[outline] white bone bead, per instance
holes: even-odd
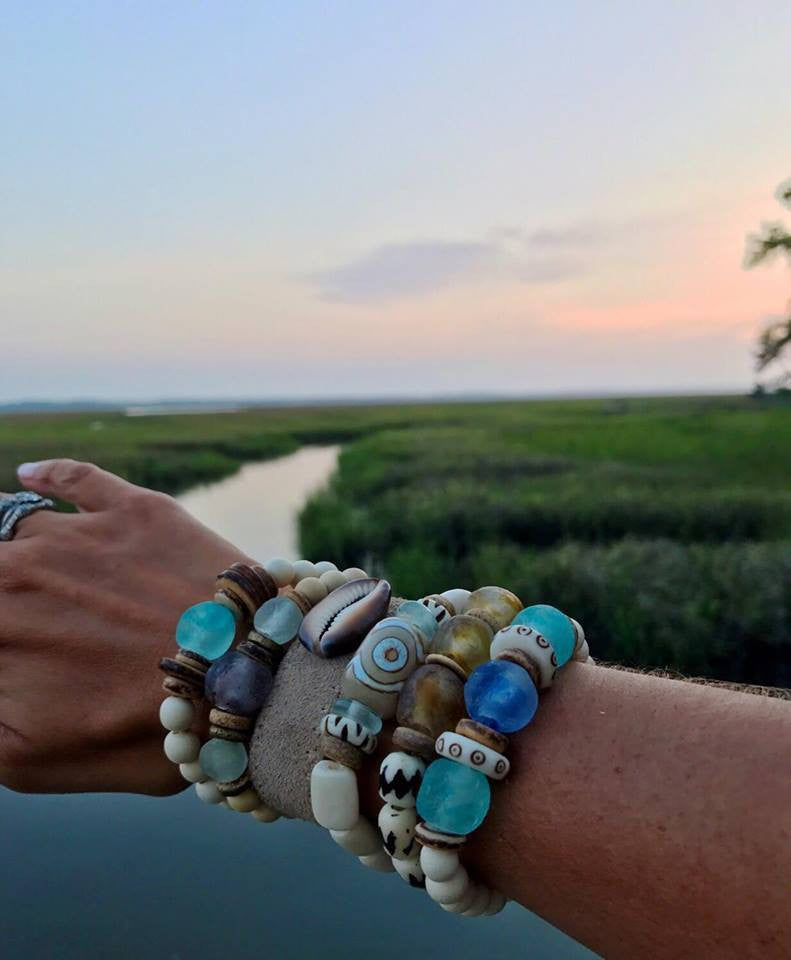
[[[386,756],[380,765],[379,788],[379,796],[387,803],[392,803],[402,807],[415,807],[426,765],[422,759],[402,751],[394,751]]]
[[[200,800],[209,804],[220,804],[224,802],[224,797],[217,787],[215,781],[207,781],[195,784],[195,791]]]
[[[421,866],[419,857],[414,857],[410,859],[393,859],[392,862],[395,869],[401,878],[411,886],[416,887],[423,887],[425,884],[425,876]]]
[[[343,571],[344,575],[348,581],[359,579],[368,579],[368,574],[360,568],[350,567]]]
[[[575,637],[575,659],[577,651],[579,651],[586,639],[584,631],[581,625],[573,618],[569,617],[570,620],[574,629]]]
[[[323,598],[327,596],[328,591],[326,586],[318,577],[312,576],[301,579],[297,583],[295,589],[313,605],[319,603]]]
[[[462,865],[447,881],[434,881],[427,878],[426,889],[430,897],[438,903],[452,903],[461,899],[471,882],[468,873]]]
[[[317,577],[318,575],[315,565],[310,561],[301,558],[293,563],[294,576],[293,579],[296,582],[309,577]]]
[[[264,804],[260,804],[257,808],[251,811],[251,816],[259,822],[270,823],[275,821],[280,818],[280,813],[274,808]]]
[[[459,859],[458,852],[454,850],[447,850],[423,846],[420,855],[421,866],[426,877],[438,882],[447,881],[455,874],[459,867]]]
[[[457,615],[465,612],[471,593],[468,589],[456,588],[444,592],[440,595],[448,600],[452,604]]]
[[[476,895],[476,885],[470,883],[464,892],[461,899],[448,903],[440,903],[443,910],[453,913],[460,914],[470,906]]]
[[[188,763],[181,763],[179,766],[180,773],[185,780],[191,783],[199,783],[204,782],[209,779],[200,766],[199,761],[193,761]]]
[[[321,731],[360,748],[366,754],[372,753],[377,745],[377,737],[369,733],[367,728],[353,719],[333,714],[326,714],[323,719],[320,727]]]
[[[178,697],[167,696],[162,702],[159,713],[160,720],[164,728],[172,732],[182,732],[188,730],[194,721],[195,713],[195,707],[191,701]]]
[[[529,658],[539,672],[539,685],[542,690],[550,687],[558,668],[557,658],[548,640],[531,628],[522,624],[513,624],[500,630],[494,637],[490,647],[490,658],[493,660],[506,650],[513,649],[521,651]]]
[[[510,768],[510,762],[504,755],[470,738],[452,731],[445,731],[436,740],[435,747],[437,754],[468,766],[483,773],[491,779],[500,780],[507,776]]]
[[[321,826],[331,830],[349,830],[359,820],[359,801],[357,781],[354,771],[336,762],[324,759],[315,764],[311,773],[311,805],[314,818]]]
[[[576,650],[573,656],[573,660],[579,662],[587,662],[590,655],[589,647],[587,641],[583,641],[582,645]]]
[[[258,808],[261,804],[260,798],[254,789],[250,788],[235,796],[231,796],[227,797],[228,806],[235,811],[245,813],[249,813]]]
[[[505,896],[499,891],[495,890],[490,890],[490,897],[488,905],[484,912],[484,916],[492,916],[500,912],[505,907],[507,900]]]
[[[315,576],[321,577],[324,573],[332,571],[337,571],[337,566],[329,560],[318,561],[314,566],[317,572]]]
[[[327,589],[328,593],[347,583],[347,577],[341,572],[337,570],[330,570],[321,574],[320,579]]]
[[[461,912],[463,916],[474,917],[482,915],[485,911],[489,903],[490,897],[490,889],[484,885],[475,885],[475,895],[469,906]]]
[[[382,806],[378,816],[378,825],[384,847],[387,853],[394,859],[412,859],[416,854],[418,847],[415,837],[415,828],[417,820],[417,814],[414,807],[401,808],[387,803]]]
[[[281,557],[275,557],[263,565],[265,569],[273,579],[278,587],[283,587],[291,584],[294,578],[294,565],[288,560]]]
[[[393,872],[395,868],[391,859],[384,850],[380,849],[374,854],[359,857],[360,862],[371,869],[384,873]]]
[[[197,760],[201,745],[198,737],[195,733],[181,732],[169,732],[165,738],[164,743],[164,752],[168,759],[177,764],[190,763]]]
[[[333,840],[344,849],[358,857],[372,855],[381,849],[381,838],[378,831],[366,817],[360,817],[356,824],[349,829],[344,831],[334,830],[330,831]]]

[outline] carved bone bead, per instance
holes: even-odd
[[[414,807],[401,807],[386,803],[379,812],[378,821],[379,831],[386,851],[395,860],[412,859],[419,848],[414,833],[417,820],[417,815]]]
[[[426,765],[422,759],[403,752],[392,752],[385,757],[380,767],[379,780],[379,796],[387,803],[403,807],[415,807],[419,791]]]

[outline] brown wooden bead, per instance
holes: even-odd
[[[211,665],[211,661],[199,654],[193,651],[180,649],[177,653],[175,659],[184,664],[190,666],[204,674],[206,673]]]
[[[276,643],[268,637],[252,629],[248,634],[247,640],[252,644],[256,645],[279,657],[283,654],[283,650],[282,646]]]
[[[254,615],[259,606],[269,598],[268,593],[260,579],[250,567],[244,564],[236,563],[217,577],[215,584],[215,590],[231,598],[238,603],[243,615],[249,619]]]
[[[291,587],[285,589],[281,595],[286,596],[294,602],[305,616],[309,613],[313,605],[308,598],[303,595],[297,590]]]
[[[507,660],[517,664],[527,671],[536,687],[536,689],[541,689],[540,680],[540,675],[538,669],[525,652],[515,649],[510,649],[501,652],[496,655],[495,659]]]
[[[455,732],[471,739],[499,753],[505,753],[509,745],[509,740],[507,736],[485,725],[468,718],[463,718],[456,725]]]
[[[249,731],[244,731],[231,729],[214,725],[210,725],[209,731],[210,737],[225,740],[236,742],[246,742],[249,737]]]
[[[230,782],[217,782],[218,791],[225,796],[236,796],[242,793],[246,790],[252,788],[252,783],[249,770],[246,770],[241,776],[235,780]]]
[[[234,615],[236,620],[248,620],[250,617],[249,610],[242,599],[229,591],[224,589],[216,591],[214,598],[214,602],[219,603],[229,608]]]
[[[171,695],[190,700],[201,700],[203,697],[203,685],[198,685],[193,682],[184,680],[180,678],[172,676],[168,676],[163,680],[162,689]]]
[[[224,711],[217,708],[212,708],[209,715],[209,719],[210,723],[216,726],[231,730],[246,731],[250,729],[252,725],[252,718]]]
[[[279,660],[272,651],[262,645],[256,643],[246,639],[237,645],[236,650],[268,668],[273,673]]]
[[[415,831],[415,836],[420,843],[424,846],[447,850],[459,850],[464,844],[466,840],[465,836],[452,835],[431,829],[422,821],[417,824]]]
[[[435,739],[414,729],[402,726],[397,726],[394,731],[392,739],[393,746],[399,750],[430,760],[435,759]]]
[[[321,735],[320,748],[324,758],[336,761],[353,770],[359,770],[362,765],[364,754],[359,748],[324,731]]]
[[[189,664],[173,658],[165,657],[160,660],[160,669],[169,676],[178,678],[194,684],[202,689],[204,680],[204,673]]]
[[[440,665],[450,670],[460,678],[465,683],[468,675],[462,666],[452,659],[441,654],[432,654],[427,655],[425,662],[428,664],[435,664]]]

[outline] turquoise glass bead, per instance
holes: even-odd
[[[330,713],[349,719],[362,725],[370,735],[377,736],[382,730],[382,718],[375,712],[362,703],[353,699],[341,698],[334,701],[330,709]]]
[[[575,644],[575,633],[573,625],[569,617],[555,607],[543,604],[529,606],[523,610],[513,619],[513,624],[522,624],[530,627],[545,637],[551,645],[556,655],[559,667],[570,660],[574,652]]]
[[[417,798],[417,812],[430,828],[446,833],[465,836],[473,831],[483,822],[489,809],[491,796],[489,783],[486,775],[467,766],[445,758],[440,758],[431,763],[424,774]]]
[[[437,631],[438,623],[428,608],[418,601],[408,600],[400,604],[396,610],[395,615],[418,628],[429,643]]]
[[[199,763],[205,774],[213,780],[219,782],[229,782],[235,780],[243,774],[247,767],[248,761],[246,748],[243,743],[216,738],[207,741],[200,750]]]
[[[538,693],[530,675],[522,667],[510,661],[497,659],[479,666],[469,677],[464,688],[465,701],[470,718],[499,732],[508,734],[518,731],[528,724],[535,714],[538,704]]]
[[[257,611],[254,617],[254,626],[256,631],[280,645],[284,645],[290,642],[298,633],[303,617],[302,612],[294,602],[285,596],[279,596],[266,601]]]
[[[181,617],[176,628],[176,641],[179,647],[198,654],[209,660],[214,660],[226,653],[235,639],[236,621],[230,610],[221,604],[211,601],[206,601],[188,608]]]

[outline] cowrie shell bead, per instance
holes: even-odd
[[[450,731],[446,731],[440,735],[435,744],[437,754],[481,772],[491,779],[500,780],[506,777],[510,768],[510,762],[504,755],[466,736]]]

